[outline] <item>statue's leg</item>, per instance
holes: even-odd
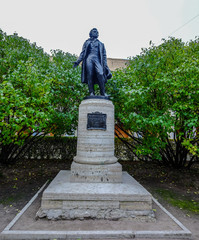
[[[94,88],[94,83],[93,79],[94,73],[94,65],[92,59],[93,58],[87,58],[86,63],[86,75],[88,84],[89,92],[90,95],[95,95]]]
[[[104,78],[103,69],[100,63],[99,62],[98,60],[96,63],[95,61],[95,69],[97,77],[100,90],[100,94],[103,96],[105,96],[105,80]]]

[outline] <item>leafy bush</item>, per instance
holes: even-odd
[[[53,51],[51,56],[44,52],[41,48],[16,34],[8,36],[0,30],[0,112],[0,148],[1,146],[0,163],[6,163],[15,161],[23,155],[29,148],[33,142],[38,140],[50,132],[57,136],[65,133],[69,133],[73,132],[77,124],[78,106],[86,92],[84,87],[80,83],[80,68],[72,69],[73,62],[77,57],[69,53],[65,53],[59,50]]]
[[[199,126],[199,83],[198,79],[199,73],[199,38],[186,44],[179,39],[171,38],[168,40],[164,40],[162,44],[158,46],[151,45],[148,49],[143,49],[141,54],[130,59],[130,63],[128,67],[122,70],[118,70],[114,74],[113,80],[109,82],[109,88],[112,94],[116,109],[116,118],[118,127],[124,131],[129,137],[133,139],[134,144],[130,144],[122,139],[120,134],[116,130],[116,135],[121,138],[133,153],[140,159],[149,159],[163,163],[174,168],[189,167],[194,163],[198,161],[199,151],[197,130]],[[169,138],[173,132],[173,144]],[[191,154],[191,158],[188,162],[188,154]]]

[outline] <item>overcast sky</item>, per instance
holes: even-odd
[[[84,41],[88,38],[89,31],[95,26],[99,32],[99,40],[105,44],[108,58],[127,58],[140,53],[142,47],[148,47],[151,39],[156,45],[160,44],[162,38],[166,38],[173,33],[172,36],[183,39],[185,42],[195,38],[195,36],[199,36],[199,0],[0,0],[0,28],[8,34],[12,34],[16,32],[21,36],[28,39],[32,42],[35,42],[49,53],[51,49],[58,49],[78,55],[80,54]]]

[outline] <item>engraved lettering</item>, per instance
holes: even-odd
[[[95,112],[93,113],[88,113],[87,116],[87,129],[90,130],[106,130],[106,121],[107,115],[99,112]]]

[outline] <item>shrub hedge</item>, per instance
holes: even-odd
[[[77,138],[75,137],[62,137],[58,138],[52,137],[45,137],[40,141],[36,143],[33,144],[29,150],[25,155],[26,160],[27,159],[52,159],[69,160],[73,159],[73,158],[76,154]],[[127,148],[119,139],[115,139],[115,156],[120,160],[130,160],[134,159],[132,154]]]

